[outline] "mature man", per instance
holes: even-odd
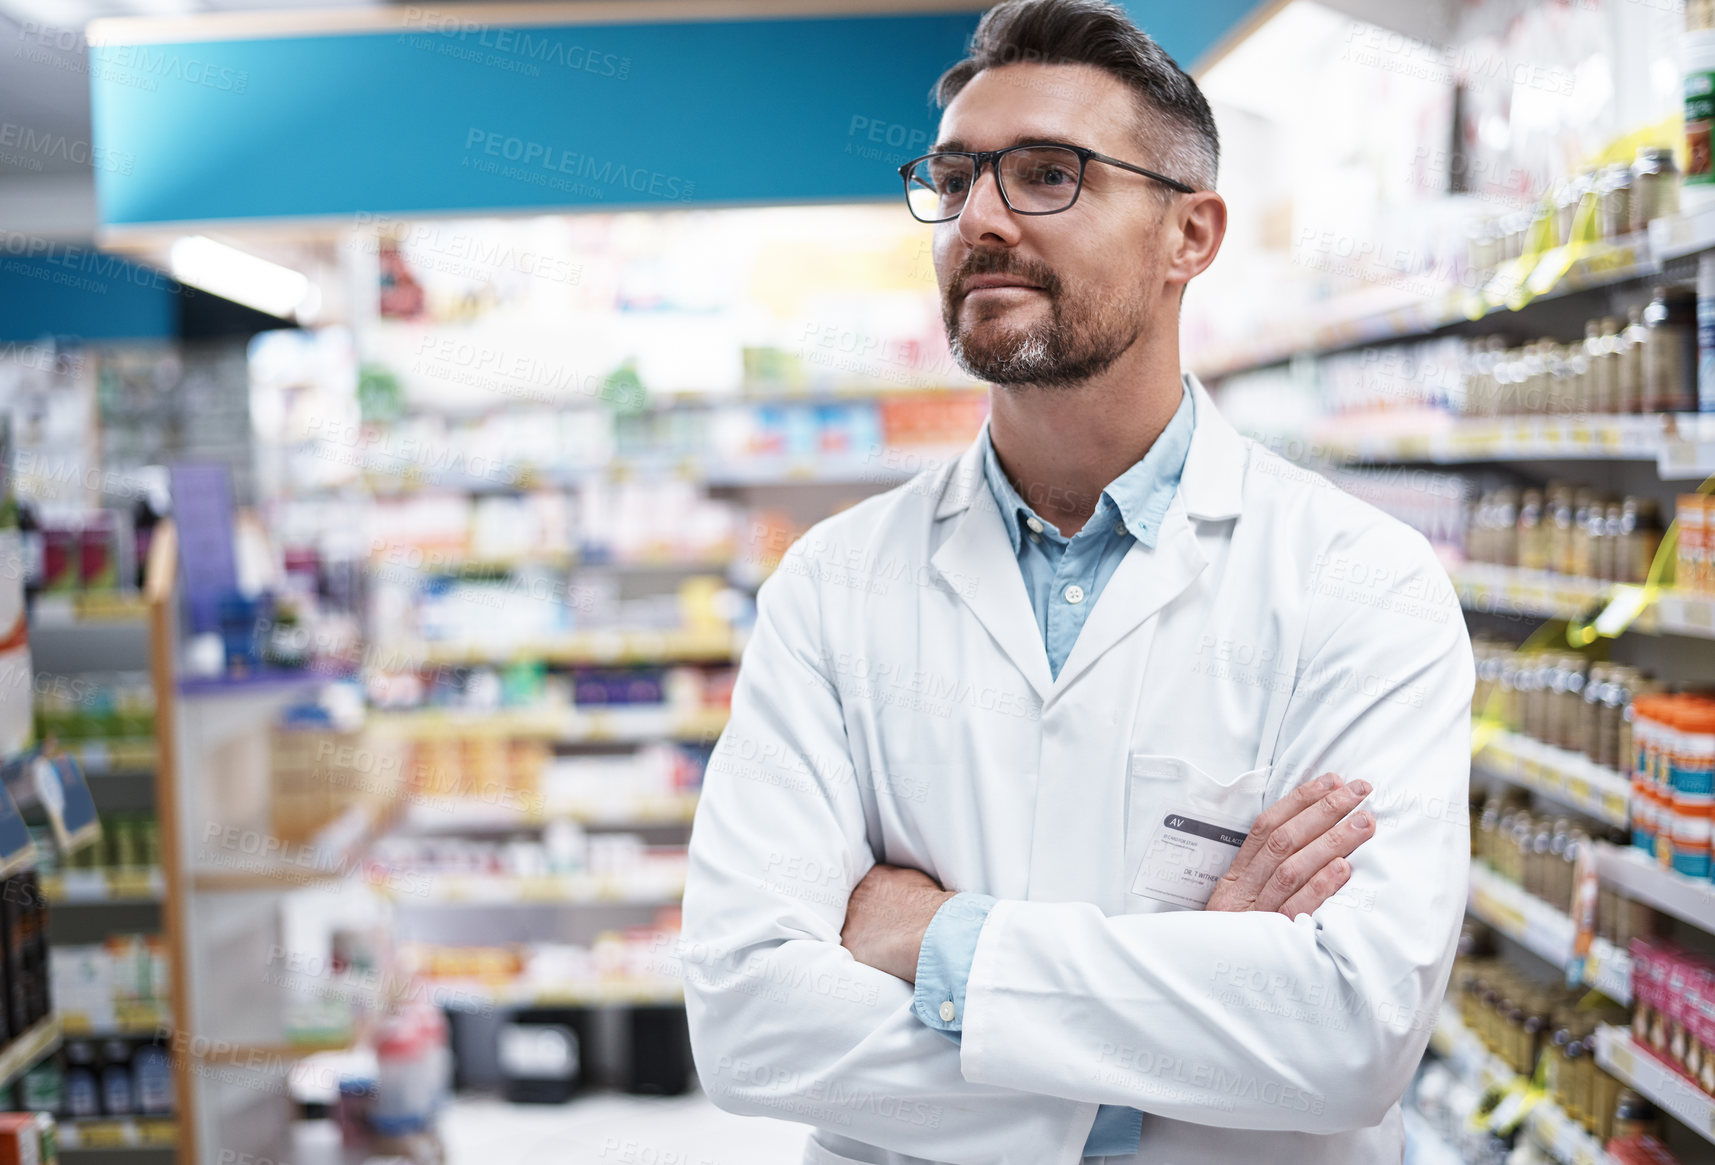
[[[1401,1095],[1421,1054],[1446,981],[1465,894],[1471,649],[1444,575],[1421,536],[1237,436],[1179,361],[1177,308],[1186,285],[1215,259],[1225,228],[1213,117],[1195,84],[1115,7],[1093,0],[1015,0],[992,9],[936,92],[945,108],[934,152],[903,168],[911,213],[932,226],[948,338],[961,364],[992,385],[990,422],[960,460],[819,524],[794,546],[768,584],[694,827],[682,949],[693,1048],[703,1088],[722,1108],[812,1123],[806,1162],[1233,1163],[1368,1165],[1402,1159]]]

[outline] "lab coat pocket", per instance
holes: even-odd
[[[1138,913],[1170,909],[1202,909],[1221,875],[1227,870],[1261,808],[1271,768],[1258,768],[1222,779],[1212,776],[1185,758],[1134,753],[1129,759],[1126,843],[1127,909]]]

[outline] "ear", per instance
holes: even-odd
[[[1178,197],[1169,211],[1168,222],[1177,225],[1177,231],[1168,234],[1169,247],[1167,277],[1169,283],[1184,286],[1210,266],[1219,251],[1227,227],[1227,207],[1220,195],[1212,191],[1200,191],[1193,194]]]

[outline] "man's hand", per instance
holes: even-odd
[[[1337,893],[1350,877],[1351,865],[1345,859],[1373,834],[1375,820],[1366,810],[1347,816],[1372,789],[1362,780],[1346,785],[1336,774],[1328,773],[1304,784],[1258,816],[1233,863],[1216,886],[1205,908],[1211,911],[1277,911],[1291,918],[1314,911]]]
[[[940,906],[956,892],[944,890],[933,880],[918,870],[876,863],[850,893],[841,940],[856,960],[908,982],[914,982],[923,935]]]

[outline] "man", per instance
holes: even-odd
[[[992,385],[990,422],[960,460],[819,524],[795,545],[759,595],[759,616],[693,829],[681,948],[693,1048],[702,1086],[720,1107],[814,1124],[805,1162],[949,1162],[1366,1165],[1402,1159],[1400,1098],[1422,1053],[1447,979],[1465,896],[1471,653],[1457,605],[1427,542],[1409,529],[1238,437],[1178,361],[1178,305],[1186,285],[1213,261],[1225,230],[1213,119],[1195,84],[1115,7],[1092,0],[1014,0],[986,13],[963,60],[937,86],[944,112],[934,152],[903,169],[910,211],[931,227],[948,338],[962,364]]]

